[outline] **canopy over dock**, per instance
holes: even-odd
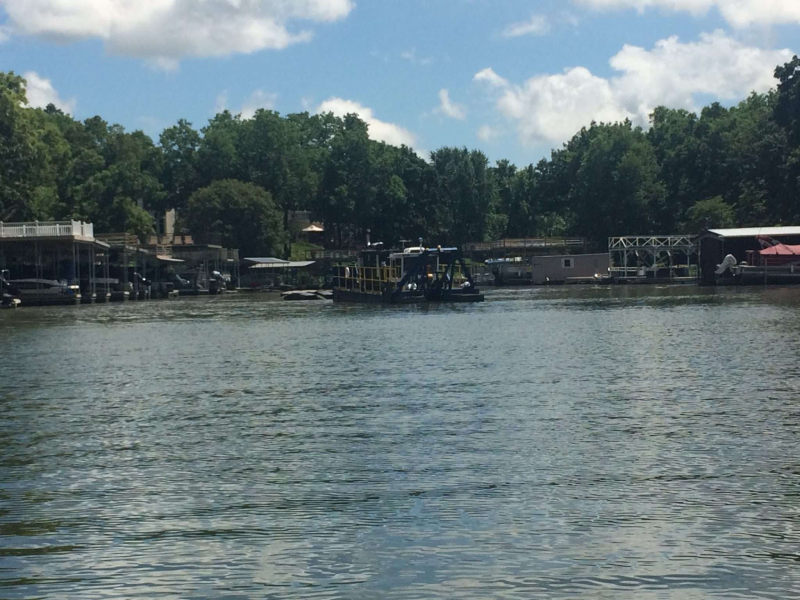
[[[9,271],[11,280],[26,279],[37,282],[37,288],[46,286],[48,281],[64,281],[71,285],[80,285],[80,293],[74,296],[75,301],[94,302],[97,297],[98,268],[107,279],[110,245],[95,238],[93,224],[77,221],[35,222],[0,223],[0,267]]]
[[[701,276],[702,283],[712,285],[725,282],[715,273],[728,255],[734,256],[737,265],[748,260],[749,256],[773,257],[792,256],[788,249],[800,244],[800,226],[787,226],[783,227],[757,227],[726,229],[710,229],[700,234],[698,244],[700,252]],[[764,240],[769,240],[771,248],[766,248],[767,253],[762,253]]]

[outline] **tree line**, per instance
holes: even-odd
[[[308,210],[325,225],[328,244],[341,247],[361,242],[369,228],[373,239],[389,243],[422,237],[431,242],[454,245],[505,238],[571,235],[586,237],[602,249],[611,235],[695,233],[706,227],[765,226],[800,223],[800,58],[775,70],[776,88],[765,94],[754,93],[731,109],[714,103],[698,113],[661,107],[654,110],[647,131],[627,122],[590,124],[545,160],[520,168],[503,159],[492,165],[482,151],[444,146],[424,161],[411,148],[390,146],[369,139],[367,124],[356,115],[290,114],[261,110],[248,120],[226,111],[216,115],[199,131],[184,119],[162,132],[157,143],[140,131],[129,132],[96,116],[80,122],[51,105],[44,109],[28,108],[24,80],[13,73],[0,73],[0,221],[76,219],[94,223],[98,231],[131,232],[144,239],[157,230],[153,214],[176,208],[180,226],[198,237],[213,236],[246,254],[285,253],[294,232],[288,230],[291,211]]]

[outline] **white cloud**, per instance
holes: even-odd
[[[538,15],[534,14],[529,20],[512,24],[507,27],[503,32],[503,37],[510,38],[518,37],[528,35],[535,35],[540,36],[549,32],[551,26],[547,17],[543,15]]]
[[[565,24],[569,25],[576,28],[580,25],[580,21],[578,17],[572,13],[568,11],[563,11],[560,16],[560,21]]]
[[[775,84],[772,76],[775,66],[791,59],[793,53],[788,50],[766,50],[746,45],[719,31],[710,34],[702,34],[698,42],[682,43],[676,36],[659,41],[652,50],[627,45],[609,61],[619,75],[608,79],[596,76],[584,67],[569,68],[560,74],[536,76],[520,85],[512,85],[488,68],[475,76],[475,81],[483,81],[497,94],[496,106],[503,115],[516,123],[521,141],[526,144],[563,142],[592,121],[619,121],[627,118],[639,125],[646,126],[651,111],[659,105],[696,111],[701,103],[709,97],[723,101],[734,101],[744,97],[752,91],[765,92]]]
[[[736,27],[742,28],[752,25],[772,25],[777,24],[800,23],[800,3],[796,0],[573,0],[574,2],[596,9],[635,9],[642,12],[650,8],[660,8],[668,10],[688,12],[696,16],[704,15],[709,12],[712,8],[716,8],[729,23]]]
[[[229,95],[228,91],[224,91],[219,93],[216,99],[215,103],[214,114],[218,114],[223,112],[228,109]]]
[[[343,117],[349,114],[356,114],[369,125],[369,138],[378,141],[382,141],[388,144],[398,146],[405,145],[411,147],[415,145],[417,138],[413,133],[398,125],[382,121],[376,118],[372,109],[364,106],[357,102],[336,97],[332,97],[320,104],[316,111],[317,114],[330,112],[339,117]]]
[[[651,51],[627,45],[610,61],[611,67],[624,74],[614,80],[616,94],[622,104],[641,122],[646,123],[649,113],[659,104],[692,110],[699,109],[694,97],[700,93],[724,101],[733,101],[744,97],[752,91],[765,92],[775,86],[774,72],[775,66],[790,61],[794,53],[789,50],[767,50],[747,45],[719,31],[709,34],[701,34],[699,41],[684,44],[675,36],[659,41]]]
[[[433,63],[433,59],[429,57],[418,57],[416,48],[412,48],[412,49],[402,52],[400,56],[404,59],[407,60],[413,64],[418,64],[423,66],[427,66]]]
[[[244,101],[242,106],[238,113],[244,119],[251,119],[259,109],[274,110],[279,94],[267,92],[262,89],[257,89]],[[226,110],[230,110],[229,103],[229,92],[226,90],[219,93],[215,101],[214,114],[218,114]]]
[[[259,109],[271,110],[274,109],[278,97],[278,93],[269,93],[262,90],[255,90],[244,103],[240,112],[243,119],[251,119]]]
[[[442,89],[439,93],[440,105],[436,108],[434,112],[456,120],[462,120],[466,118],[467,112],[466,108],[462,105],[452,102],[447,89]]]
[[[312,39],[312,32],[294,27],[296,21],[319,23],[335,21],[346,17],[356,6],[352,0],[34,0],[0,0],[0,7],[5,8],[13,32],[61,42],[95,39],[103,40],[109,52],[146,59],[161,68],[174,69],[183,57],[215,57],[241,53],[251,53],[266,49],[280,49]]]
[[[10,31],[8,27],[1,25],[0,26],[0,44],[2,44],[8,41],[10,37]]]
[[[594,120],[601,121],[616,121],[631,117],[617,101],[610,81],[593,75],[588,69],[577,67],[558,75],[545,75],[532,78],[520,86],[513,86],[507,89],[497,103],[500,112],[506,117],[517,122],[520,138],[524,144],[555,143],[567,140],[583,126]]]
[[[477,136],[481,141],[485,142],[489,142],[496,138],[500,135],[500,131],[490,126],[485,124],[479,128],[477,132]]]
[[[27,98],[30,106],[36,108],[46,108],[48,104],[52,104],[66,113],[73,113],[77,101],[73,99],[66,101],[60,98],[51,81],[42,77],[38,73],[30,71],[24,74],[23,76],[27,83]]]
[[[475,75],[473,79],[476,82],[482,82],[487,83],[490,87],[499,88],[505,88],[509,86],[509,81],[500,76],[491,68],[486,68]]]

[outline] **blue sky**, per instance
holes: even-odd
[[[221,106],[246,115],[261,106],[285,113],[324,110],[360,112],[371,124],[372,136],[393,143],[412,143],[421,153],[452,145],[481,148],[493,159],[508,158],[520,165],[535,162],[590,121],[627,118],[646,126],[648,112],[658,104],[694,109],[713,99],[731,105],[753,90],[764,91],[772,85],[771,74],[777,64],[789,60],[800,44],[800,0],[308,0],[70,0],[0,0],[0,69],[29,75],[29,95],[34,105],[53,101],[82,119],[96,115],[157,137],[160,130],[185,117],[200,128]]]

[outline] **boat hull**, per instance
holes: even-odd
[[[32,294],[27,294],[21,293],[18,297],[23,306],[29,307],[54,306],[73,306],[81,303],[81,295],[68,296],[64,295]]]

